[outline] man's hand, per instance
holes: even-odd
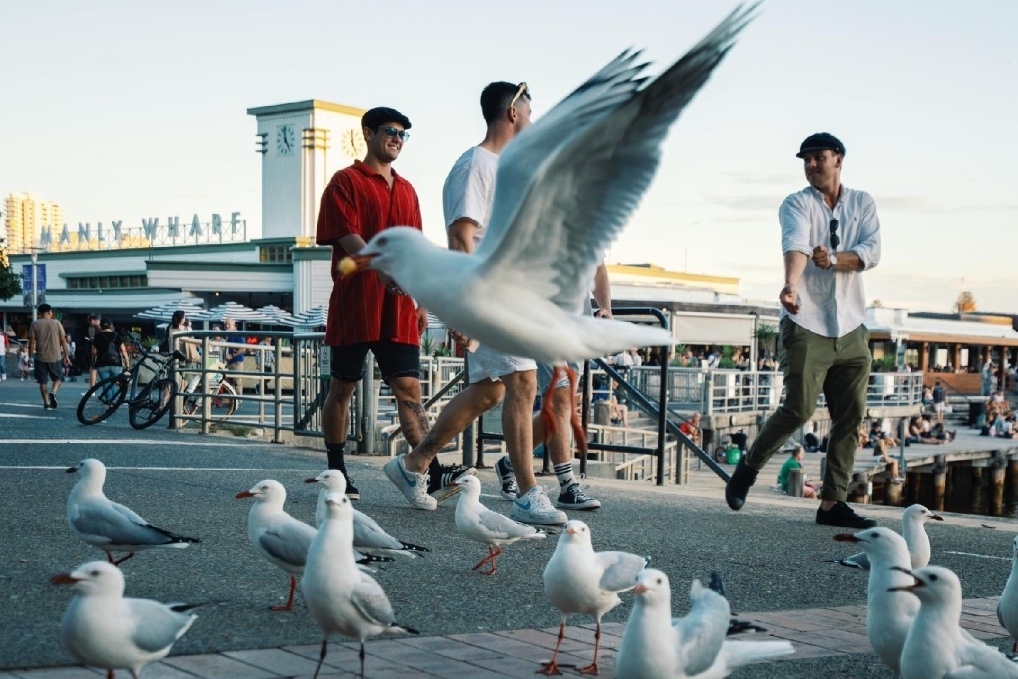
[[[454,329],[450,328],[448,330],[454,341],[466,347],[470,344],[471,338],[464,334]]]
[[[610,307],[603,309],[599,309],[595,311],[594,316],[598,318],[612,319],[613,318]]]
[[[818,245],[813,250],[812,259],[815,265],[822,269],[827,269],[831,266],[829,253],[826,247],[822,245]]]
[[[791,314],[795,314],[799,311],[798,296],[796,286],[792,284],[786,284],[779,294],[779,300],[784,309]]]
[[[427,311],[425,308],[418,306],[416,310],[417,327],[419,335],[423,335],[428,326],[428,318]]]

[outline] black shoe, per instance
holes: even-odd
[[[346,477],[347,486],[345,494],[351,500],[360,500],[360,492],[353,483],[352,479],[344,473],[345,479]]]
[[[877,522],[873,519],[863,517],[858,514],[844,501],[839,501],[829,510],[825,510],[818,508],[816,516],[816,523],[822,525],[836,526],[845,528],[862,529],[872,528],[877,526]]]
[[[726,486],[725,493],[726,500],[729,506],[733,510],[740,510],[744,504],[750,488],[755,482],[759,471],[750,468],[743,457],[738,463],[731,477]]]
[[[55,409],[59,406],[56,399],[55,394],[51,393],[49,395],[49,404],[51,408],[51,409]]]
[[[429,478],[428,493],[438,501],[443,500],[460,491],[460,487],[452,484],[456,479],[465,474],[476,475],[476,469],[472,466],[468,468],[458,464],[450,465],[430,465],[428,471]]]

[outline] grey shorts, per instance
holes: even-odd
[[[63,378],[63,361],[45,362],[37,359],[34,364],[34,376],[38,384],[46,385],[49,381],[56,382],[60,382]]]
[[[540,363],[537,367],[537,386],[539,394],[543,394],[548,390],[552,375],[553,368],[550,364]],[[569,381],[568,374],[562,372],[554,384],[554,388],[565,388],[569,386]],[[582,363],[569,363],[569,367],[576,371],[578,378],[577,387],[578,389],[579,380],[582,376],[583,367]]]

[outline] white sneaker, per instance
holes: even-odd
[[[566,513],[555,508],[541,485],[532,488],[514,500],[509,516],[514,520],[522,523],[544,525],[561,525],[566,523],[568,519]]]
[[[439,502],[428,494],[429,475],[408,471],[403,462],[403,455],[399,455],[388,462],[383,466],[383,470],[388,478],[394,483],[404,495],[408,502],[415,508],[425,510],[435,510]]]

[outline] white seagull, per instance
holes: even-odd
[[[80,473],[80,478],[71,491],[67,502],[66,519],[71,531],[85,542],[106,552],[109,563],[117,565],[133,557],[137,551],[153,548],[185,548],[200,541],[196,538],[186,537],[152,525],[128,507],[111,501],[104,495],[103,488],[106,476],[106,467],[101,461],[92,458],[83,460],[76,465],[67,469],[67,473]],[[129,552],[123,557],[114,561],[113,552]]]
[[[480,568],[484,563],[489,562],[489,570],[480,572],[489,575],[496,573],[496,557],[502,553],[501,545],[514,543],[521,540],[542,539],[546,538],[546,533],[530,525],[519,523],[504,515],[490,510],[480,502],[481,482],[476,476],[466,475],[459,478],[454,482],[462,491],[456,508],[455,517],[456,526],[460,533],[469,539],[488,545],[488,555],[483,558],[474,566],[473,570]]]
[[[61,573],[52,577],[51,582],[56,585],[72,585],[77,593],[64,614],[61,624],[61,636],[64,647],[77,660],[86,665],[106,669],[108,679],[113,679],[114,669],[126,669],[137,679],[144,666],[167,655],[175,641],[187,631],[197,616],[186,612],[197,605],[168,605],[146,599],[124,598],[125,581],[122,573],[115,565],[102,561],[94,561],[82,565],[70,573]]]
[[[416,630],[396,623],[392,607],[383,589],[373,578],[358,569],[353,548],[353,515],[351,503],[345,495],[333,493],[326,497],[326,517],[311,545],[304,574],[301,580],[301,588],[309,612],[324,633],[319,662],[313,677],[317,678],[327,652],[328,637],[333,632],[357,639],[360,643],[360,676],[364,676],[364,641],[372,636],[408,633],[417,634]]]
[[[1018,640],[1018,537],[1012,542],[1012,564],[1011,571],[997,606],[997,614],[1000,625],[1006,629],[1013,639]],[[1018,651],[1018,641],[1013,645],[1012,651]]]
[[[691,609],[683,619],[671,618],[670,587],[667,575],[657,569],[645,569],[639,575],[634,590],[634,605],[615,660],[615,678],[620,679],[721,679],[742,666],[794,653],[794,649],[789,641],[726,641],[731,614],[729,605],[725,597],[701,585],[700,580],[694,580],[690,588]]]
[[[902,533],[910,558],[910,567],[914,569],[928,565],[931,555],[931,547],[928,535],[925,529],[925,524],[929,521],[943,521],[944,518],[919,504],[912,504],[902,512]],[[830,561],[844,566],[869,571],[871,566],[865,551],[844,558]]]
[[[963,634],[960,625],[962,610],[962,587],[956,575],[946,567],[928,566],[914,571],[900,569],[914,578],[913,584],[893,589],[912,592],[920,599],[920,607],[909,633],[902,651],[900,670],[903,679],[1018,679],[1018,667],[997,649]]]
[[[590,665],[577,669],[582,673],[598,673],[597,658],[599,649],[601,617],[622,602],[617,593],[632,589],[636,584],[637,574],[644,569],[650,559],[619,551],[594,552],[590,531],[584,521],[570,520],[565,525],[555,550],[543,573],[544,589],[550,601],[561,613],[557,644],[551,661],[543,666],[539,673],[551,675],[560,673],[556,660],[564,634],[565,624],[570,613],[590,615],[596,619],[594,659]]]
[[[494,201],[485,237],[472,255],[437,247],[415,228],[389,227],[371,239],[352,260],[342,262],[342,273],[366,266],[392,276],[407,293],[451,327],[495,349],[554,365],[551,385],[564,369],[575,386],[576,374],[565,365],[635,346],[673,345],[674,340],[669,330],[586,316],[582,311],[594,273],[605,251],[621,231],[655,175],[667,131],[733,45],[736,37],[751,19],[753,8],[737,8],[695,47],[649,84],[640,52],[624,51],[536,122],[517,135],[500,153]],[[577,443],[583,448],[586,438],[575,415],[571,423]],[[541,413],[550,422],[550,411]]]
[[[390,535],[370,517],[355,508],[353,517],[354,547],[358,552],[366,555],[419,557],[430,550],[424,547],[401,541]],[[321,526],[325,519],[326,511],[325,498],[331,493],[346,494],[346,477],[337,470],[327,470],[313,478],[306,479],[306,483],[318,483],[323,486],[318,496],[315,518],[316,526]]]

